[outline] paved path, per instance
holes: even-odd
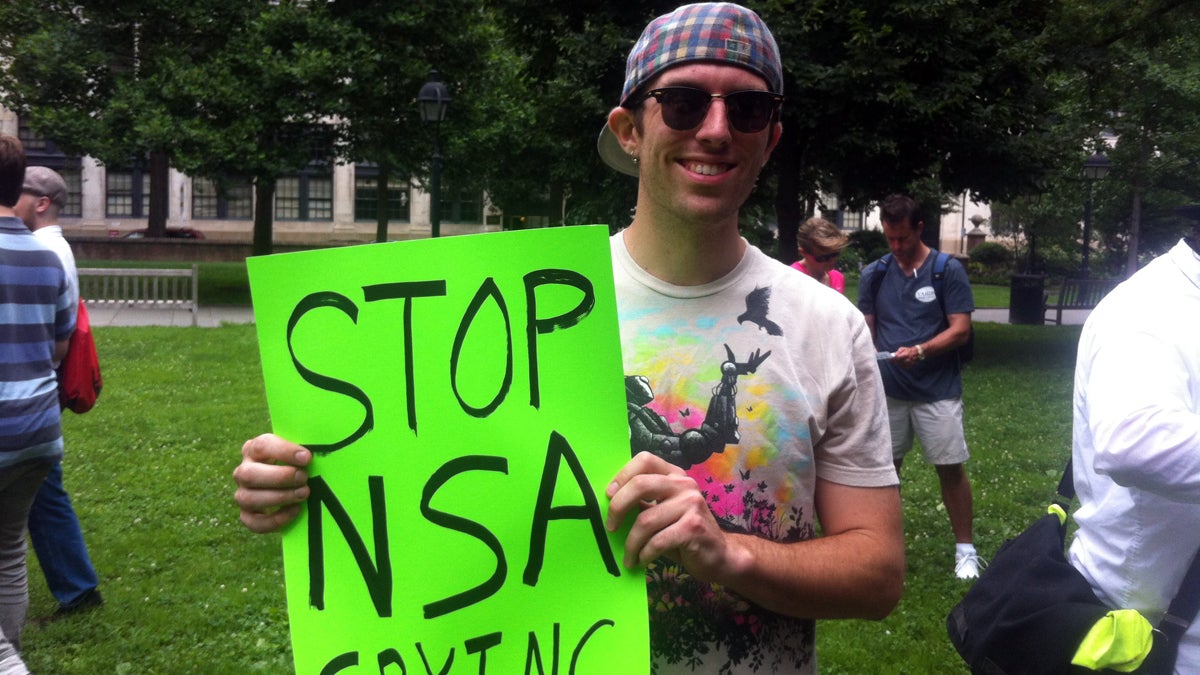
[[[164,326],[187,327],[191,326],[191,314],[184,310],[133,308],[94,307],[88,306],[90,322],[97,327],[118,326]],[[217,327],[225,323],[254,323],[252,311],[249,307],[214,306],[200,308],[198,315],[198,326],[203,327]],[[1009,310],[1005,308],[980,308],[974,313],[973,318],[976,322],[990,322],[1009,323]],[[1089,310],[1065,310],[1063,318],[1065,325],[1081,325],[1087,317]]]
[[[982,308],[976,310],[973,315],[973,320],[977,322],[988,322],[1009,323],[1009,308]],[[1063,325],[1082,325],[1090,313],[1090,310],[1084,309],[1078,309],[1074,310],[1068,309],[1063,311]],[[1048,325],[1055,325],[1052,322]]]
[[[189,327],[193,324],[190,311],[178,309],[159,309],[136,307],[93,306],[88,304],[88,316],[92,325],[98,327],[160,326]],[[209,328],[217,327],[225,323],[253,323],[252,309],[248,307],[214,306],[208,307],[201,306],[197,314],[197,326]]]

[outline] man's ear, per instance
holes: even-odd
[[[625,151],[632,155],[636,155],[640,140],[636,124],[636,112],[619,106],[610,111],[607,122],[609,127]]]

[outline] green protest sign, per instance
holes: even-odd
[[[609,245],[604,227],[572,227],[368,245],[254,258],[247,261],[273,432],[314,449],[308,505],[283,536],[289,615],[297,673],[540,673],[645,673],[650,663],[644,574],[621,568],[623,535],[604,531],[605,487],[630,454]]]

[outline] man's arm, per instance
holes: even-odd
[[[970,337],[971,317],[969,313],[947,314],[948,327],[929,340],[919,345],[901,347],[895,351],[895,361],[905,367],[910,367],[923,357],[927,358],[951,351],[966,343]]]
[[[820,538],[794,543],[779,543],[752,536],[721,531],[696,483],[684,471],[648,453],[640,453],[620,471],[606,491],[611,500],[607,525],[614,531],[627,516],[636,518],[626,541],[625,566],[632,568],[664,555],[680,563],[697,579],[724,585],[765,608],[791,616],[810,618],[883,618],[896,606],[903,588],[904,552],[899,491],[895,486],[879,488],[853,488],[818,479],[815,499],[817,514],[825,534]]]
[[[1091,355],[1090,378],[1083,385],[1087,402],[1087,423],[1093,436],[1096,453],[1094,470],[1109,476],[1118,484],[1152,492],[1173,501],[1200,504],[1200,414],[1196,413],[1194,375],[1196,369],[1183,346],[1142,327],[1130,327],[1119,334],[1110,334],[1095,340],[1101,344]]]
[[[59,364],[65,357],[69,348],[69,339],[56,341],[52,357],[52,364]]]

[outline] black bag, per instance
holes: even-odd
[[[1064,553],[1065,527],[1057,514],[1047,513],[1016,537],[1004,543],[969,591],[947,616],[947,628],[951,641],[973,673],[992,675],[1028,675],[1095,672],[1070,664],[1088,631],[1112,609],[1100,602],[1083,576],[1067,560]],[[1169,673],[1173,670],[1178,642],[1196,612],[1200,566],[1195,559],[1163,621],[1153,633],[1153,648],[1137,673]],[[1064,508],[1074,495],[1070,461],[1059,484],[1060,506]]]

